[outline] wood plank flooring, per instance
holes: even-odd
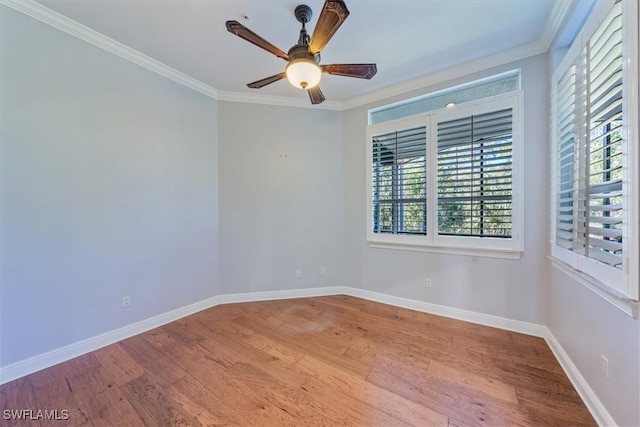
[[[591,426],[596,424],[545,343],[539,338],[472,324],[346,296],[322,297],[221,305],[0,386],[1,426],[133,426],[142,425],[165,426],[233,425],[250,426],[356,425],[361,426],[566,426],[570,425]],[[37,418],[38,410],[68,411],[68,420],[5,420],[5,410],[32,410],[28,418]]]

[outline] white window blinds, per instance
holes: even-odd
[[[574,210],[576,182],[574,180],[577,165],[575,149],[576,93],[576,68],[573,64],[558,83],[557,104],[558,141],[556,157],[557,161],[556,198],[556,244],[562,248],[573,249],[573,242],[577,240],[574,235]]]
[[[588,64],[586,80],[588,86],[587,95],[587,136],[583,139],[588,146],[584,148],[587,159],[584,184],[585,190],[579,193],[578,204],[579,226],[581,230],[579,238],[587,257],[592,258],[618,269],[622,269],[622,133],[622,28],[621,3],[617,2],[587,45],[587,56]]]
[[[410,234],[426,234],[426,129],[424,125],[404,130],[375,135],[372,139],[373,216],[372,221],[374,233]]]
[[[631,236],[637,236],[637,194],[638,178],[632,167],[637,164],[637,158],[632,155],[638,147],[637,135],[638,131],[638,99],[632,88],[637,86],[637,4],[618,0],[599,2],[594,12],[554,76],[554,182],[552,255],[596,280],[599,285],[612,290],[614,295],[622,295],[634,299],[638,299],[638,283],[631,279],[638,276],[638,245]],[[629,25],[634,19],[625,18],[633,6],[635,26]]]
[[[482,237],[511,237],[512,223],[512,109],[506,109],[498,111],[476,115],[438,123],[438,234],[443,235],[473,236]]]
[[[622,28],[621,9],[619,1],[612,9],[582,50],[575,63],[569,67],[557,84],[556,209],[556,245],[618,269],[622,268],[622,86]]]
[[[477,254],[483,256],[518,259],[522,250],[522,167],[521,163],[522,129],[521,105],[523,93],[515,92],[466,104],[370,126],[367,131],[368,175],[367,239],[372,245],[402,249],[452,253]]]

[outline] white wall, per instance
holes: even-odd
[[[0,366],[4,366],[42,353],[216,295],[218,249],[217,102],[6,7],[0,5],[1,121],[0,259],[1,307]],[[132,307],[121,309],[121,299],[125,295],[132,296]]]
[[[545,318],[547,255],[546,240],[543,236],[548,235],[547,218],[547,151],[549,87],[544,77],[547,69],[547,55],[539,55],[521,61],[470,75],[462,79],[438,83],[415,92],[346,111],[344,118],[344,161],[347,244],[352,268],[350,274],[351,284],[365,289],[442,305],[544,325]],[[366,225],[365,170],[367,109],[435,91],[516,68],[521,68],[524,95],[525,169],[525,248],[522,260],[510,260],[369,248],[366,242]],[[432,279],[434,288],[428,289],[423,285],[427,277]]]
[[[317,109],[284,107],[230,102],[219,102],[220,142],[220,268],[222,293],[231,293],[296,289],[324,286],[345,285],[345,252],[343,236],[344,218],[342,152],[342,121],[340,112]],[[320,275],[320,267],[326,267],[326,275]],[[296,269],[301,269],[302,277],[296,278]]]

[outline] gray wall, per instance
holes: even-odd
[[[548,181],[547,174],[549,87],[545,77],[547,69],[547,55],[539,55],[521,61],[470,75],[465,78],[439,83],[405,95],[347,111],[344,116],[344,164],[347,244],[351,269],[349,277],[353,286],[412,299],[540,324],[545,322],[547,256],[547,203]],[[525,109],[524,133],[525,175],[525,250],[521,260],[508,260],[371,248],[366,244],[366,223],[365,170],[367,109],[435,91],[516,68],[521,68]],[[432,278],[433,288],[428,289],[424,286],[425,278]]]
[[[222,293],[232,293],[345,285],[345,254],[343,238],[344,222],[341,113],[334,111],[225,102],[220,102],[219,110],[220,130],[220,268]],[[296,269],[302,270],[302,277],[296,278]],[[325,267],[326,275],[320,275],[320,267]]]
[[[216,293],[218,252],[217,102],[6,7],[0,6],[2,82],[0,105],[1,128],[0,253],[1,312],[0,365],[4,366],[210,297]],[[130,295],[134,304],[126,309],[121,308],[121,297]]]
[[[547,325],[593,390],[615,420],[618,426],[640,426],[640,321],[629,316],[594,293],[556,269],[552,267],[549,278],[549,293]],[[609,379],[601,373],[601,355],[605,355],[609,361]]]
[[[537,56],[343,112],[217,102],[0,5],[1,80],[0,113],[1,138],[0,176],[0,363],[1,367],[219,294],[345,285],[540,324],[547,324],[619,425],[640,425],[638,405],[640,374],[640,324],[548,265],[548,158],[549,76],[547,55]],[[525,93],[525,253],[519,261],[375,249],[366,246],[365,154],[367,109],[515,68],[521,68]],[[611,378],[607,380],[600,374],[600,354],[609,357]],[[131,295],[134,304],[125,311],[119,306],[123,295]],[[433,279],[433,289],[424,288],[425,276]],[[295,278],[295,269],[302,269],[303,277]]]
[[[640,426],[640,321],[629,316],[555,267],[551,266],[548,278],[549,288],[546,324],[597,396],[615,420],[617,425],[626,426]],[[547,77],[550,81],[554,71],[566,53],[588,15],[594,1],[580,3],[567,23],[559,38],[554,42],[555,48],[552,52],[554,60],[547,72]],[[609,359],[609,378],[605,377],[601,370],[601,358],[602,354]]]

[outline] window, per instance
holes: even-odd
[[[522,210],[521,185],[521,134],[520,116],[521,92],[513,92],[481,100],[369,126],[367,143],[370,165],[369,185],[368,238],[370,245],[416,250],[482,255],[495,257],[518,258],[522,249],[521,226]]]
[[[373,197],[374,233],[391,233],[426,234],[426,134],[424,126],[373,136]]]
[[[421,113],[437,110],[449,103],[461,104],[519,90],[520,78],[519,71],[515,70],[477,81],[411,99],[374,109],[369,112],[369,124],[377,124]]]
[[[632,199],[638,188],[637,175],[632,171],[639,166],[632,163],[632,152],[637,153],[638,136],[637,93],[633,96],[630,89],[637,86],[637,9],[631,12],[632,2],[601,1],[553,77],[554,113],[553,137],[554,173],[552,255],[576,270],[586,274],[599,286],[603,286],[615,294],[638,300],[637,266],[638,262],[637,242],[630,241],[630,236],[637,236],[637,200]],[[625,23],[627,13],[635,19],[635,37],[631,37],[630,30]]]
[[[438,124],[438,234],[443,235],[450,235],[512,238],[512,144],[513,134],[512,109],[471,116],[443,122]]]

